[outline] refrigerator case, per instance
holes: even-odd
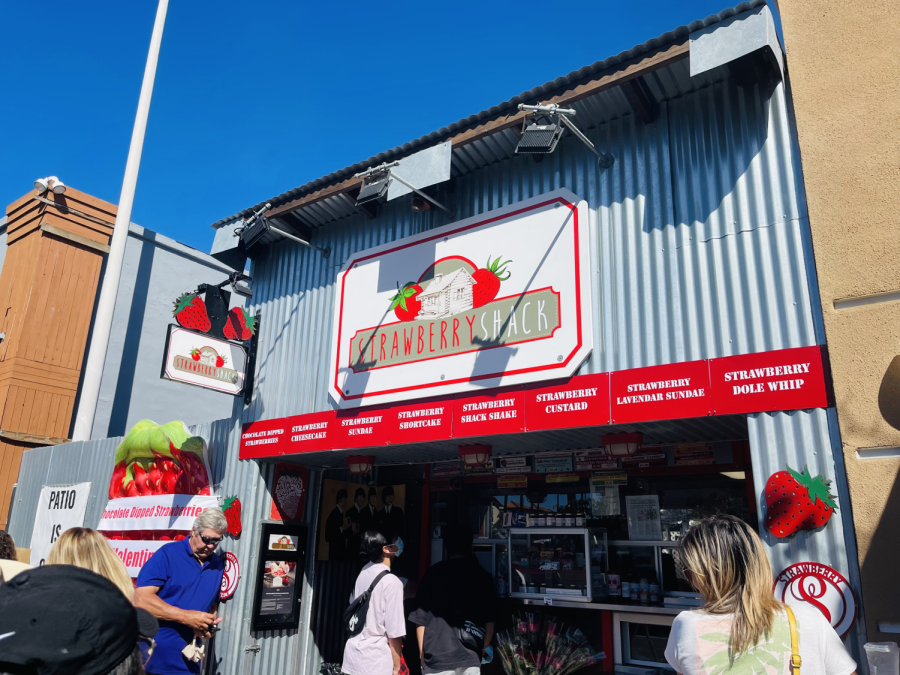
[[[512,528],[509,533],[508,555],[509,563],[509,596],[515,598],[541,599],[549,597],[569,601],[591,602],[602,595],[608,563],[608,550],[605,530],[601,528],[565,528]]]

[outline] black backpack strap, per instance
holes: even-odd
[[[390,574],[390,570],[388,569],[379,574],[373,581],[370,586],[366,592],[370,596],[372,592],[381,579],[388,574]]]

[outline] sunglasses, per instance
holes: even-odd
[[[208,546],[216,546],[222,542],[222,538],[218,538],[208,537],[200,535],[200,537],[204,544]]]
[[[156,647],[156,643],[154,639],[150,637],[139,636],[138,641],[148,646],[147,647],[146,655],[148,659],[153,653]]]

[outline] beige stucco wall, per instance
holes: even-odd
[[[877,632],[877,621],[900,619],[900,459],[859,459],[857,449],[900,445],[900,297],[850,308],[835,308],[835,301],[900,291],[900,2],[896,0],[778,0],[797,124],[815,257],[859,552],[867,629],[870,641],[897,640],[897,636]]]

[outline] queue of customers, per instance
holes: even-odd
[[[68,529],[54,544],[45,566],[33,569],[15,561],[15,545],[6,533],[0,533],[0,675],[54,675],[73,672],[86,675],[199,674],[203,638],[211,637],[218,623],[216,603],[222,572],[222,559],[214,552],[228,527],[221,510],[209,508],[196,519],[190,538],[164,545],[143,567],[135,589],[121,561],[101,534],[86,528]],[[827,620],[816,609],[802,604],[791,609],[771,596],[772,574],[768,556],[758,534],[739,518],[721,515],[702,520],[685,537],[679,550],[685,576],[703,597],[703,607],[678,614],[673,624],[664,658],[678,675],[738,675],[751,672],[786,675],[828,675],[856,675],[856,664]],[[351,675],[404,675],[403,649],[407,620],[415,626],[415,644],[425,675],[478,675],[482,663],[489,660],[497,608],[491,579],[472,556],[472,532],[460,525],[444,530],[448,559],[431,566],[422,579],[407,617],[404,607],[404,580],[392,573],[392,562],[404,553],[402,539],[371,528],[361,534],[360,546],[368,561],[360,573],[350,599],[351,620],[340,672]]]

